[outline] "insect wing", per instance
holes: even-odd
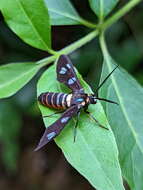
[[[61,55],[59,58],[57,65],[57,80],[62,83],[63,83],[69,87],[73,92],[77,91],[80,92],[84,92],[83,88],[80,83],[76,75],[73,65],[70,60],[66,55]]]
[[[65,126],[73,116],[77,114],[80,109],[77,105],[75,106],[73,106],[66,110],[60,118],[47,128],[46,129],[38,145],[35,150],[36,151],[40,149],[54,138],[58,135]]]

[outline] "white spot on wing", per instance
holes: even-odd
[[[67,71],[68,70],[64,67],[63,66],[59,72],[61,74],[65,74]]]
[[[50,140],[57,135],[56,134],[55,132],[52,132],[47,135],[48,140]]]
[[[69,119],[71,117],[65,117],[61,119],[61,123],[66,123]]]
[[[73,84],[76,80],[76,79],[77,78],[73,77],[69,79],[68,82],[69,85]]]
[[[71,66],[70,64],[66,64],[66,65],[70,70]]]

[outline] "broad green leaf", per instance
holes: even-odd
[[[40,67],[34,63],[10,63],[12,64],[8,64],[1,66],[0,67],[0,98],[3,98],[8,97],[14,94],[15,93],[27,83],[38,71]]]
[[[52,25],[69,25],[80,24],[81,20],[81,19],[76,11],[72,5],[69,0],[45,0],[49,13],[51,20]]]
[[[89,0],[89,2],[90,6],[93,11],[99,18],[100,19],[102,19],[108,15],[112,10],[118,2],[120,0]]]
[[[117,144],[119,149],[119,158],[122,171],[124,178],[126,179],[132,190],[139,190],[143,189],[143,185],[142,181],[143,177],[143,169],[142,165],[143,159],[143,119],[143,110],[142,106],[143,98],[143,88],[123,69],[119,67],[110,78],[106,84],[102,87],[100,93],[100,97],[105,97],[108,99],[113,100],[119,103],[119,106],[112,105],[106,104],[106,112],[111,126],[115,135]],[[102,74],[102,80],[114,68],[116,63],[110,56],[105,46],[103,49],[104,59],[104,64]]]
[[[0,141],[2,149],[1,155],[6,168],[14,172],[16,170],[17,166],[17,162],[19,151],[19,144],[18,142],[19,134],[21,126],[21,119],[18,113],[13,105],[8,101],[0,101]]]
[[[1,0],[0,3],[0,11],[1,9],[3,15],[6,22],[13,31],[14,32],[25,42],[29,44],[34,47],[39,48],[39,49],[48,51],[50,49],[51,45],[51,30],[49,18],[48,11],[44,3],[44,0],[16,0]]]
[[[99,190],[123,190],[123,188],[120,169],[118,161],[118,153],[115,142],[114,137],[111,130],[107,130],[103,129],[96,125],[96,123],[89,118],[86,114],[82,112],[81,114],[77,131],[76,141],[77,142],[73,143],[73,127],[76,120],[70,121],[70,122],[56,139],[56,143],[62,150],[66,158],[72,166],[80,172],[93,186]],[[57,82],[56,77],[55,66],[52,66],[43,74],[38,83],[38,95],[43,92],[51,91],[52,92],[65,92],[64,87],[61,88],[60,84]],[[109,127],[105,114],[100,103],[96,105],[90,105],[89,110],[102,125]],[[48,115],[54,112],[54,110],[45,107],[41,105],[39,105],[42,115]],[[49,118],[44,118],[44,122],[46,127],[47,127],[56,120],[56,119],[60,117],[56,115]],[[82,84],[85,88],[88,93],[92,92],[89,86],[81,79],[80,75],[78,75]],[[48,144],[47,147],[48,152]]]

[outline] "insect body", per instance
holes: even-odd
[[[38,101],[39,100],[41,104],[45,105],[45,106],[57,109],[65,109],[71,107],[73,105],[78,104],[84,106],[90,104],[96,103],[96,99],[94,98],[92,101],[92,97],[90,95],[83,93],[68,94],[64,93],[60,93],[46,92],[48,93],[43,93],[38,97]]]
[[[48,107],[54,108],[57,109],[65,109],[69,107],[70,107],[71,96],[72,96],[71,94],[59,93],[48,92],[46,93],[42,93],[38,98],[38,99],[41,103],[42,104]]]
[[[89,114],[100,127],[105,128],[105,127],[99,124],[97,120],[93,117],[87,109],[90,104],[96,104],[97,100],[101,100],[106,101],[112,103],[117,103],[110,100],[102,99],[104,98],[99,98],[98,95],[85,93],[85,92],[79,81],[77,77],[73,66],[71,62],[67,56],[65,55],[61,55],[58,61],[57,66],[56,73],[57,71],[57,80],[62,83],[63,83],[69,87],[72,91],[72,93],[70,94],[61,93],[47,92],[43,93],[38,97],[38,101],[45,106],[57,109],[65,110],[61,117],[46,129],[36,149],[34,150],[38,150],[58,135],[64,127],[70,120],[73,116],[77,115],[77,121],[76,119],[75,130],[78,124],[78,118],[80,114],[81,109],[84,109],[85,113]],[[109,77],[117,67],[105,78],[105,79],[98,87],[96,93],[99,89]],[[74,134],[74,138],[75,140],[75,136]]]

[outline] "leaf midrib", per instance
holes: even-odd
[[[21,76],[20,74],[17,78],[16,76],[13,80],[10,80],[2,85],[0,85],[0,91],[3,87],[8,86],[14,82],[15,82],[21,78],[22,77],[23,77],[29,73],[29,75],[31,71],[32,72],[34,70],[36,70],[36,67],[32,68],[33,69],[26,71],[28,72],[24,72]],[[37,69],[38,71],[38,66]]]
[[[102,20],[103,19],[104,11],[104,5],[103,0],[100,0],[100,19]]]
[[[77,18],[69,14],[66,13],[66,14],[59,11],[50,8],[48,8],[49,12],[51,11],[51,12],[58,14],[64,17],[66,17],[72,19],[72,20],[76,20],[77,22],[81,22],[81,20],[79,16]],[[77,19],[78,18],[78,19]]]
[[[42,42],[43,46],[48,50],[49,50],[49,48],[43,39],[42,37],[41,39],[41,36],[38,30],[36,30],[36,28],[34,24],[28,15],[28,14],[24,8],[24,7],[21,2],[22,1],[16,0],[19,5],[19,6],[24,13],[24,14],[27,18],[27,19],[35,32],[35,34],[36,34],[38,39]]]
[[[112,81],[116,92],[120,103],[120,105],[122,109],[127,122],[129,127],[130,127],[131,130],[133,135],[136,142],[139,147],[139,148],[142,154],[143,152],[143,151],[141,147],[140,142],[139,143],[137,138],[135,138],[137,136],[132,124],[132,123],[128,117],[127,113],[126,112],[125,106],[124,106],[122,97],[119,90],[116,80],[114,76],[115,75],[111,75],[111,79]],[[110,60],[107,58],[109,57],[108,53],[104,51],[104,55],[105,55],[107,62],[106,60],[107,64],[107,65],[109,69],[109,73],[112,69],[110,64]]]
[[[111,187],[115,189],[110,179],[106,174],[106,173],[100,163],[98,159],[97,160],[97,156],[96,158],[93,152],[93,150],[92,152],[88,145],[88,143],[86,139],[82,133],[80,129],[80,127],[78,127],[78,130],[82,139],[83,139],[84,143],[87,148],[84,149],[87,149],[89,153],[90,153],[93,158],[94,161],[95,159],[95,163],[98,163],[98,165],[101,169],[103,172],[105,176],[105,180],[106,178],[107,180],[111,186]]]
[[[104,170],[99,161],[97,158],[95,160],[95,156],[93,152],[92,150],[91,152],[91,149],[89,147],[86,139],[82,133],[80,127],[78,127],[78,130],[82,139],[83,139],[85,146],[86,144],[87,149],[95,161],[96,162],[97,162],[99,167],[100,167],[103,172],[105,176],[105,177],[109,183],[110,185],[111,183],[111,187],[114,188],[114,187],[110,179],[106,174],[106,172],[104,172]],[[61,89],[61,87],[62,86],[58,85],[59,89]],[[89,87],[88,88],[90,91]]]

